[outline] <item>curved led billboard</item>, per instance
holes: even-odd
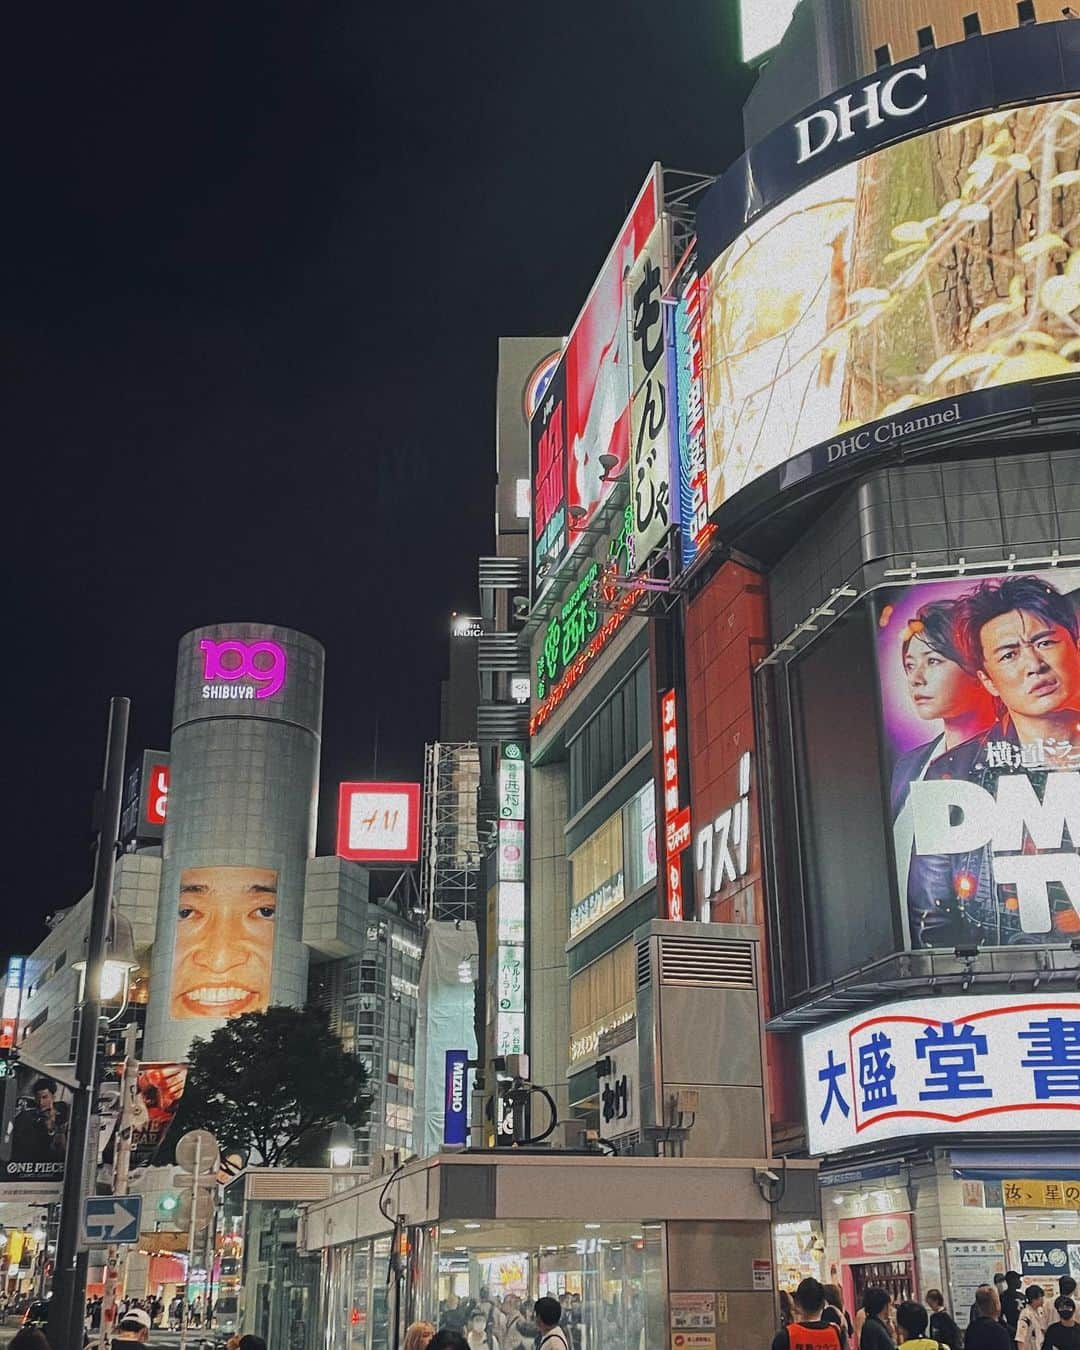
[[[1061,95],[1080,89],[1080,49],[1058,23],[972,41],[884,72],[815,106],[753,147],[707,194],[698,216],[702,360],[708,512],[723,528],[823,471],[899,447],[938,441],[968,431],[977,423],[1032,406],[1032,382],[1080,373],[1080,99]]]
[[[715,262],[708,272],[704,328],[707,468],[710,512],[770,469],[783,467],[810,448],[825,443],[823,465],[939,427],[944,433],[966,420],[962,395],[1080,370],[1080,100],[1072,99],[985,115],[912,138],[829,173],[754,222]]]

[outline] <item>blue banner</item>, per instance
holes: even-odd
[[[467,1097],[468,1053],[464,1050],[448,1050],[445,1057],[445,1103],[443,1137],[444,1147],[461,1147],[466,1144],[468,1127]]]

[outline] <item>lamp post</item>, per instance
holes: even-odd
[[[355,1131],[343,1120],[338,1120],[331,1128],[328,1150],[331,1168],[348,1168],[352,1163],[355,1150]]]
[[[85,992],[80,1012],[75,1076],[78,1088],[73,1096],[63,1185],[52,1298],[49,1310],[48,1339],[54,1350],[81,1350],[83,1335],[83,1307],[85,1303],[86,1256],[78,1253],[78,1242],[97,1074],[97,1048],[102,996],[102,980],[113,891],[120,818],[130,701],[122,696],[110,699],[105,769],[95,819],[97,834],[89,936],[86,955]]]

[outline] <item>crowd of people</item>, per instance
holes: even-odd
[[[438,1329],[431,1322],[415,1322],[407,1330],[402,1350],[582,1350],[582,1316],[580,1295],[563,1296],[565,1303],[555,1297],[542,1297],[534,1301],[510,1294],[501,1299],[493,1297],[485,1286],[477,1299],[463,1300],[453,1292],[440,1304]]]
[[[854,1320],[846,1310],[840,1287],[809,1278],[803,1280],[793,1294],[780,1294],[781,1329],[773,1338],[771,1350],[895,1350],[904,1345],[909,1350],[1080,1350],[1080,1325],[1077,1321],[1076,1280],[1066,1275],[1059,1280],[1059,1295],[1051,1303],[1042,1287],[1033,1284],[1024,1289],[1021,1275],[1012,1270],[977,1288],[964,1332],[947,1309],[941,1290],[927,1290],[924,1303],[908,1300],[895,1304],[887,1289],[867,1287]]]

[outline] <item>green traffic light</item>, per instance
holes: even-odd
[[[174,1194],[164,1194],[158,1202],[158,1208],[160,1212],[167,1214],[173,1213],[179,1206],[179,1197]]]

